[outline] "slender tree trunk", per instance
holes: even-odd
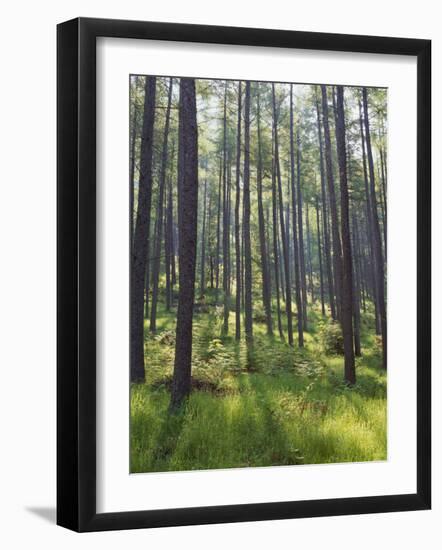
[[[312,303],[313,304],[315,300],[313,280],[312,254],[311,251],[311,237],[309,217],[309,206],[307,202],[306,207],[306,219],[307,241],[307,254],[308,266],[309,284]]]
[[[171,260],[171,291],[173,297],[173,289],[177,282],[176,265],[176,256],[178,243],[178,239],[175,222],[174,222],[173,199],[172,200],[171,211],[172,222],[171,245],[171,249],[172,253]]]
[[[222,234],[223,256],[223,333],[228,334],[228,326],[230,307],[230,299],[228,285],[228,266],[229,260],[228,256],[229,232],[229,225],[230,227],[228,216],[229,212],[228,201],[227,163],[227,162],[227,80],[225,84],[224,101],[223,128],[223,229]]]
[[[362,105],[359,101],[360,126],[361,140],[362,144],[363,164],[365,190],[366,202],[366,220],[369,238],[370,264],[370,275],[372,290],[372,294],[375,311],[375,326],[376,334],[381,334],[380,313],[378,290],[378,287],[375,255],[373,221],[371,200],[368,174],[366,148],[366,144],[363,126],[364,126],[364,122],[362,109]]]
[[[201,248],[200,285],[200,299],[202,300],[204,296],[205,292],[205,270],[206,240],[206,215],[207,193],[207,179],[205,179],[204,187],[203,210],[203,220],[201,242]]]
[[[324,161],[323,146],[321,124],[319,99],[316,96],[317,123],[320,158],[321,195],[322,209],[324,242],[326,266],[329,300],[331,315],[333,320],[337,320],[337,316],[334,291],[334,287],[331,252],[331,245],[329,233],[329,229],[327,205],[326,180],[324,166]]]
[[[172,194],[172,182],[170,177],[168,184],[168,193],[166,213],[165,242],[165,262],[166,284],[166,310],[170,311],[173,301],[171,278],[171,261],[173,250],[173,229],[172,206],[173,197]]]
[[[341,316],[341,321],[344,343],[344,358],[345,362],[344,371],[344,376],[347,383],[352,384],[356,382],[355,360],[354,356],[353,317],[353,292],[352,269],[351,239],[350,234],[349,211],[349,201],[347,175],[346,142],[343,87],[338,85],[337,89],[336,122],[336,135],[340,181],[342,250],[343,252],[342,275]]]
[[[276,298],[278,331],[281,339],[285,338],[284,337],[282,326],[280,298],[280,277],[278,241],[277,195],[276,184],[276,173],[275,156],[273,153],[272,164],[272,214],[273,236],[273,248],[274,262],[275,282]],[[274,138],[272,141],[274,148]]]
[[[240,221],[240,205],[241,197],[240,178],[241,156],[241,121],[242,99],[242,84],[240,80],[238,87],[238,107],[237,130],[236,163],[236,174],[235,217],[235,241],[236,271],[236,294],[235,317],[235,337],[238,342],[241,336],[241,244]]]
[[[297,139],[297,146],[296,150],[297,158],[297,195],[298,217],[298,228],[299,250],[299,262],[300,268],[301,288],[303,323],[304,330],[308,330],[307,313],[307,289],[306,280],[305,257],[303,230],[303,204],[301,184],[301,149],[300,128],[300,124],[298,124]]]
[[[156,322],[159,287],[159,280],[162,236],[163,232],[163,207],[168,155],[168,142],[170,122],[170,115],[172,98],[173,84],[172,78],[169,78],[169,84],[168,99],[164,130],[163,144],[158,194],[158,211],[156,236],[153,261],[152,286],[152,298],[150,322],[150,332],[156,332]]]
[[[358,220],[357,216],[355,214],[354,218],[355,226],[355,237],[357,256],[357,267],[358,277],[361,293],[361,299],[363,312],[366,313],[366,283],[364,273],[364,261],[363,250],[361,244],[360,232]]]
[[[374,167],[371,142],[369,116],[368,112],[367,89],[363,87],[363,99],[364,117],[365,133],[370,184],[370,189],[372,212],[372,223],[375,258],[375,265],[377,276],[377,288],[379,303],[379,312],[380,316],[383,351],[383,368],[387,369],[387,324],[385,300],[385,292],[384,287],[385,283],[384,274],[384,262],[382,252],[382,247],[378,215],[376,205],[376,197],[375,184]]]
[[[293,347],[292,307],[291,302],[291,291],[290,272],[289,261],[288,244],[286,239],[286,235],[284,215],[283,198],[281,176],[279,154],[278,127],[278,116],[276,106],[275,87],[272,83],[273,113],[274,135],[274,159],[277,178],[279,199],[279,209],[281,236],[283,255],[285,278],[285,298],[287,321],[288,344]]]
[[[320,288],[321,308],[322,316],[325,316],[326,312],[325,310],[324,289],[323,265],[322,260],[321,235],[320,215],[319,210],[319,202],[318,195],[316,195],[315,202],[316,210],[317,234],[318,257],[319,261],[320,284]]]
[[[196,249],[197,243],[198,172],[198,138],[196,108],[195,79],[181,78],[180,86],[179,131],[178,202],[179,232],[179,291],[176,332],[175,357],[170,409],[178,409],[191,390],[192,327],[195,286]]]
[[[327,89],[325,85],[321,85],[323,118],[326,167],[328,190],[332,229],[333,253],[334,279],[334,287],[336,295],[337,312],[337,318],[340,320],[342,285],[342,256],[337,207],[334,182],[333,167],[331,148],[331,141],[329,123]]]
[[[353,235],[352,244],[353,274],[353,312],[354,334],[354,351],[356,357],[361,356],[360,324],[360,284],[358,271],[357,242],[357,235],[355,214],[352,215],[352,230]]]
[[[231,288],[231,247],[232,229],[231,202],[232,174],[232,168],[231,155],[229,152],[229,157],[227,179],[227,223],[228,227],[227,250],[227,288],[229,299],[229,312],[230,310]]]
[[[290,87],[290,158],[291,180],[292,212],[293,219],[292,224],[294,251],[295,293],[297,313],[298,343],[299,347],[303,347],[304,343],[303,328],[302,300],[300,286],[299,257],[299,251],[297,231],[297,205],[295,185],[295,156],[294,133],[293,99],[293,84]]]
[[[245,109],[244,132],[244,185],[243,189],[244,211],[244,219],[243,223],[244,241],[245,271],[245,329],[246,341],[248,352],[248,364],[251,365],[251,354],[253,343],[252,297],[252,272],[251,249],[250,222],[250,82],[247,80],[245,91]]]
[[[131,306],[131,357],[130,366],[131,382],[144,382],[145,378],[144,361],[144,332],[143,297],[146,267],[148,260],[149,234],[152,184],[152,167],[153,135],[155,116],[155,104],[156,82],[155,77],[146,77],[143,122],[141,145],[140,177],[139,186],[137,214],[133,242],[131,273],[131,288],[130,292]]]
[[[273,335],[273,328],[271,306],[271,288],[266,238],[265,231],[265,225],[263,204],[262,195],[262,154],[261,137],[260,114],[260,105],[259,84],[257,84],[257,128],[258,150],[257,181],[258,209],[259,237],[261,257],[262,279],[262,287],[263,303],[266,319],[267,334]]]
[[[131,123],[131,132],[130,155],[130,176],[129,180],[130,190],[130,249],[132,253],[132,249],[134,226],[134,218],[135,214],[134,209],[134,195],[135,173],[135,164],[136,146],[137,136],[138,114],[138,109],[134,91],[132,100],[133,106],[133,113]],[[133,87],[136,90],[138,78],[135,75]]]
[[[220,248],[221,212],[221,205],[222,173],[222,157],[220,157],[219,177],[218,192],[217,217],[216,247],[215,262],[215,276],[216,286],[215,301],[218,305],[219,293],[219,284],[220,262]]]

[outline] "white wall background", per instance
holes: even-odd
[[[55,526],[55,144],[55,24],[64,20],[84,16],[291,29],[300,30],[429,38],[433,40],[433,209],[435,215],[433,234],[433,281],[441,279],[440,213],[441,199],[441,124],[442,64],[441,7],[436,0],[389,2],[378,0],[357,3],[353,0],[298,2],[291,0],[244,1],[170,0],[166,2],[137,2],[133,0],[82,0],[58,2],[28,0],[4,5],[2,12],[0,110],[0,262],[0,421],[2,442],[0,456],[0,545],[9,550],[29,547],[62,548],[95,548],[97,544],[112,548],[135,545],[157,549],[179,548],[284,548],[288,547],[345,549],[439,548],[442,540],[441,528],[442,512],[441,470],[442,458],[440,345],[442,296],[439,285],[434,285],[433,434],[433,511],[239,524],[77,535]]]

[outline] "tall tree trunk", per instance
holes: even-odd
[[[175,355],[170,408],[173,410],[178,409],[191,390],[192,327],[195,286],[195,278],[197,235],[198,179],[198,138],[196,108],[195,80],[190,78],[182,78],[180,82],[179,135],[178,186],[179,248],[179,292],[176,331]]]
[[[132,254],[132,249],[134,226],[134,195],[135,173],[135,167],[136,145],[137,137],[138,115],[138,109],[134,91],[132,100],[133,106],[133,111],[131,123],[131,131],[130,154],[130,176],[129,180],[130,190],[130,249]],[[135,75],[133,87],[136,91],[138,77]]]
[[[295,185],[295,156],[294,133],[293,95],[293,84],[290,87],[290,165],[291,185],[292,207],[292,212],[293,220],[292,224],[294,251],[295,290],[297,313],[298,343],[299,347],[303,347],[304,343],[303,328],[302,300],[300,286],[299,257],[299,251],[297,231],[297,205]]]
[[[328,188],[329,203],[331,216],[333,251],[334,281],[334,287],[336,295],[337,312],[337,318],[340,319],[342,284],[342,258],[341,241],[339,231],[339,226],[334,181],[331,142],[329,120],[327,90],[326,85],[321,85],[323,118],[325,150],[326,168]]]
[[[363,253],[361,245],[360,233],[358,219],[356,215],[354,217],[355,240],[356,252],[356,260],[357,275],[359,283],[361,295],[362,307],[364,313],[366,313],[366,294],[364,276],[364,268],[363,261],[364,263]]]
[[[322,316],[325,316],[326,312],[325,311],[324,286],[323,267],[322,258],[321,235],[320,215],[319,202],[318,195],[316,195],[315,202],[316,210],[317,234],[317,238],[318,256],[319,262],[320,284],[320,288],[321,308]]]
[[[172,233],[171,248],[172,252],[171,261],[171,289],[173,295],[173,289],[177,282],[176,265],[176,258],[178,246],[178,237],[176,225],[174,220],[173,201],[172,199],[171,213],[172,219]]]
[[[243,189],[244,211],[243,231],[244,235],[245,283],[245,331],[248,354],[248,364],[251,365],[251,355],[253,343],[252,297],[252,272],[251,249],[250,222],[250,82],[247,80],[245,91],[245,109],[244,132],[244,184]]]
[[[220,157],[219,175],[218,192],[217,217],[216,245],[215,264],[215,289],[216,287],[215,300],[216,304],[218,304],[219,294],[219,284],[220,262],[220,240],[221,234],[221,201],[222,193],[221,195],[222,183],[222,157]]]
[[[311,241],[311,237],[309,217],[309,206],[306,202],[306,219],[307,241],[307,252],[308,268],[309,284],[312,303],[313,304],[315,300],[313,280],[313,268],[312,264]]]
[[[324,159],[322,135],[319,100],[317,96],[316,97],[317,124],[320,158],[321,195],[324,242],[328,290],[331,315],[333,320],[337,320],[337,316],[334,291],[334,286],[332,265],[331,252],[331,245],[329,233],[329,229],[327,203],[326,180],[324,166]]]
[[[241,190],[240,186],[241,148],[241,121],[242,99],[242,84],[240,80],[238,84],[238,109],[237,128],[236,165],[236,175],[235,186],[236,190],[235,199],[235,237],[236,277],[236,293],[235,316],[235,337],[238,342],[241,336],[241,244],[240,221],[240,212]]]
[[[144,382],[145,378],[144,361],[144,330],[143,297],[146,267],[148,260],[149,234],[152,185],[152,169],[153,135],[155,116],[155,105],[156,83],[155,77],[146,77],[142,136],[141,144],[140,178],[139,185],[137,215],[133,241],[130,297],[131,301],[131,342],[130,351],[131,355],[130,368],[131,382]]]
[[[292,316],[291,293],[290,270],[289,260],[288,245],[286,238],[286,234],[284,215],[283,198],[281,176],[279,154],[278,127],[278,115],[276,106],[275,85],[272,83],[273,113],[274,135],[274,159],[277,178],[279,199],[279,211],[281,235],[283,254],[285,277],[285,298],[287,321],[288,342],[290,346],[293,346],[293,336]]]
[[[229,261],[229,229],[230,225],[229,220],[228,192],[227,171],[227,85],[227,80],[225,84],[224,101],[223,128],[223,229],[222,233],[223,255],[223,333],[228,334],[228,327],[230,308],[230,300],[228,283],[229,271],[228,265]]]
[[[353,310],[354,332],[354,351],[356,357],[361,356],[360,324],[360,285],[358,269],[357,233],[355,213],[352,217],[352,231],[353,235],[352,244],[353,274]]]
[[[162,236],[163,232],[163,206],[168,156],[168,142],[170,122],[170,115],[172,99],[173,82],[171,77],[169,81],[168,101],[167,105],[164,132],[162,154],[158,194],[158,206],[157,229],[154,251],[152,281],[152,298],[150,322],[150,331],[155,332],[159,289],[159,280]]]
[[[378,284],[377,280],[378,276],[376,266],[373,223],[372,209],[369,182],[367,163],[366,144],[364,130],[364,121],[361,101],[359,102],[360,130],[362,146],[363,162],[364,179],[366,203],[366,220],[368,232],[370,257],[370,277],[372,289],[372,294],[375,310],[375,326],[376,334],[381,334],[380,313],[378,290]]]
[[[260,113],[260,103],[259,84],[257,84],[257,129],[258,151],[257,178],[258,211],[259,233],[259,238],[261,258],[262,282],[262,287],[263,303],[266,319],[267,334],[273,335],[273,328],[271,306],[271,287],[268,261],[264,214],[262,194],[262,153],[261,136]]]
[[[340,181],[342,252],[343,250],[342,275],[341,316],[341,321],[344,344],[344,357],[345,361],[344,372],[344,376],[347,383],[352,384],[356,383],[353,330],[353,291],[351,242],[349,216],[349,200],[347,176],[347,169],[345,123],[343,87],[337,85],[336,112],[336,135]]]
[[[369,116],[368,112],[367,89],[364,87],[362,93],[363,99],[365,134],[367,149],[367,155],[369,172],[372,213],[372,223],[375,258],[375,264],[377,275],[377,288],[379,303],[379,308],[383,349],[383,368],[387,369],[387,325],[384,284],[385,286],[384,271],[384,262],[382,252],[382,247],[378,215],[376,205],[376,197],[375,184],[374,167],[371,142]]]
[[[200,278],[200,299],[203,299],[205,292],[205,269],[206,237],[206,215],[207,193],[207,179],[206,177],[204,185],[203,211],[203,222],[202,226],[201,247],[201,255]]]
[[[281,339],[285,338],[284,337],[282,326],[280,298],[280,276],[278,234],[278,220],[277,213],[278,209],[277,202],[276,174],[275,156],[273,152],[272,165],[272,215],[273,237],[273,249],[274,263],[275,281],[274,281],[276,293],[277,319],[278,331]],[[274,149],[274,138],[272,141]],[[273,131],[274,133],[274,126]]]
[[[301,289],[303,324],[304,330],[308,330],[307,313],[307,289],[306,280],[305,257],[303,230],[303,205],[301,183],[301,148],[300,129],[300,125],[298,122],[297,137],[297,145],[296,149],[297,159],[297,196],[298,218],[298,228],[299,250],[299,263],[300,267]]]
[[[168,194],[166,211],[165,244],[165,262],[166,284],[166,310],[170,311],[173,301],[173,297],[171,275],[171,266],[173,250],[173,228],[172,205],[173,198],[172,193],[172,181],[169,177],[168,188]]]

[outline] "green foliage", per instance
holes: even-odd
[[[336,333],[336,326],[322,320],[319,314],[312,312],[308,322],[316,329],[306,336],[306,349],[292,348],[278,338],[266,336],[264,324],[255,324],[255,344],[252,369],[248,368],[245,341],[236,342],[233,337],[234,315],[230,317],[229,336],[222,335],[222,318],[212,305],[212,313],[195,314],[192,368],[192,392],[186,404],[178,414],[168,414],[174,355],[174,312],[167,313],[160,307],[159,324],[162,328],[156,335],[148,334],[146,338],[146,384],[131,387],[131,471],[136,472],[210,469],[215,468],[329,463],[386,459],[386,373],[379,368],[380,358],[375,336],[368,332],[363,333],[363,356],[357,362],[357,384],[351,388],[343,382],[343,358],[337,354],[329,355],[323,352],[323,334]]]
[[[340,324],[331,320],[322,324],[320,330],[320,336],[321,340],[322,348],[325,353],[329,355],[336,354],[342,355],[344,352],[344,346],[342,330]]]

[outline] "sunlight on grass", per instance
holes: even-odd
[[[247,371],[245,344],[234,340],[234,314],[230,315],[228,336],[222,334],[222,317],[216,312],[195,314],[192,376],[196,386],[180,414],[168,415],[169,390],[173,367],[175,311],[170,312],[160,309],[158,319],[158,332],[150,334],[146,325],[145,349],[146,357],[146,384],[131,387],[131,472],[193,470],[255,466],[306,464],[385,460],[387,456],[386,372],[380,369],[380,353],[374,336],[365,331],[362,336],[363,357],[357,359],[357,384],[351,389],[343,383],[343,358],[339,355],[325,355],[321,347],[319,326],[321,322],[320,311],[312,310],[308,320],[314,329],[305,335],[306,349],[291,348],[276,337],[267,337],[264,323],[256,323],[253,369]]]

